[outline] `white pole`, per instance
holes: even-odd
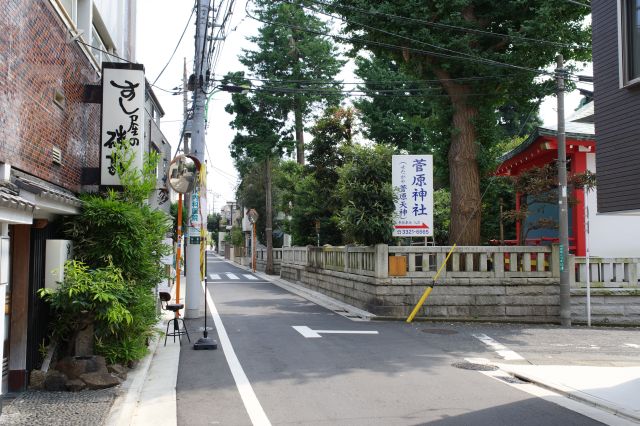
[[[588,327],[591,327],[591,311],[590,288],[590,262],[589,255],[590,257],[589,246],[589,219],[588,196],[588,188],[584,187],[584,198],[585,220],[585,236],[586,258],[586,271],[587,305],[587,323]]]

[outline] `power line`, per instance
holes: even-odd
[[[564,0],[566,1],[573,4],[585,7],[590,9],[592,7],[590,6],[592,5],[588,4],[573,0]]]
[[[482,58],[458,56],[437,52],[397,45],[389,43],[373,41],[368,39],[342,36],[313,30],[295,25],[285,24],[261,19],[254,16],[248,11],[248,1],[245,10],[248,16],[252,19],[265,24],[274,25],[289,28],[317,35],[329,37],[342,41],[359,44],[367,44],[390,49],[398,50],[402,52],[410,52],[424,55],[478,63],[487,65],[491,65],[520,70],[542,75],[553,75],[552,72],[511,64],[496,61]]]
[[[152,84],[153,85],[156,83],[172,60],[177,50],[180,45],[193,16],[195,11],[195,4],[193,8],[188,20],[182,33],[169,59],[158,75],[155,79]]]
[[[574,47],[573,45],[559,42],[516,35],[503,34],[485,30],[470,28],[430,21],[422,19],[403,16],[387,13],[363,9],[358,7],[339,4],[331,4],[317,0],[308,0],[311,2],[323,6],[331,6],[356,11],[365,14],[375,16],[382,16],[398,20],[403,20],[409,22],[413,22],[435,27],[480,34],[484,35],[510,39],[554,45],[562,47]],[[568,1],[573,2],[573,0],[565,0]]]

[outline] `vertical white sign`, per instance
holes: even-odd
[[[392,185],[397,196],[394,223],[393,236],[403,237],[422,236],[433,236],[433,159],[431,155],[394,155],[392,159]]]
[[[100,166],[101,170],[100,185],[120,185],[117,168],[117,149],[125,144],[133,151],[134,156],[132,167],[142,169],[144,156],[144,118],[145,84],[144,69],[142,65],[132,64],[119,64],[103,63],[102,95],[101,152]]]

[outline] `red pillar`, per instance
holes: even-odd
[[[585,213],[585,201],[584,190],[580,188],[581,189],[574,189],[574,196],[576,203],[572,209],[572,218],[573,224],[570,236],[575,237],[575,244],[576,248],[575,255],[580,256],[586,256]],[[585,152],[577,152],[572,155],[571,165],[572,163],[572,174],[581,174],[587,172],[587,157]]]
[[[516,237],[517,245],[521,245],[521,240],[520,242],[521,234],[521,222],[518,218],[518,220],[516,220]],[[517,192],[515,200],[516,204],[516,210],[519,214],[520,211],[521,205],[521,193]]]

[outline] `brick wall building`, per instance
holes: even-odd
[[[4,307],[5,316],[0,314],[0,353],[2,360],[2,391],[25,389],[30,371],[40,365],[38,347],[47,341],[47,311],[37,294],[50,273],[46,252],[62,237],[59,218],[80,213],[79,193],[96,189],[101,145],[101,106],[96,87],[101,84],[101,62],[135,62],[136,0],[0,0],[0,183],[0,306]],[[144,133],[144,148],[165,154],[159,168],[166,167],[171,154],[169,145],[158,128],[162,110],[148,85],[145,91],[145,121],[154,123]],[[156,203],[159,207],[168,210],[168,203]],[[159,169],[159,179],[165,174]]]

